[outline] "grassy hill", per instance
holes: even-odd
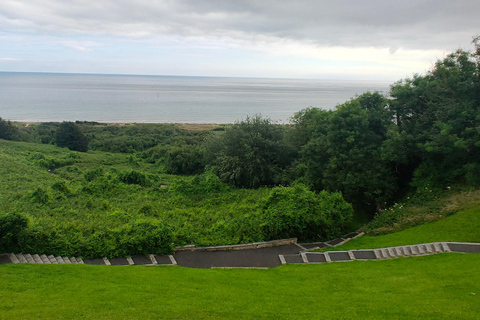
[[[477,319],[480,312],[480,276],[478,272],[480,254],[445,253],[431,256],[400,258],[390,260],[341,262],[315,265],[289,265],[267,270],[213,269],[192,269],[174,266],[147,267],[143,266],[114,267],[77,265],[0,265],[0,319],[22,319],[26,318],[63,319],[69,318],[124,319],[138,318],[151,319],[302,319],[310,318],[353,319]],[[461,211],[441,220],[382,236],[364,236],[346,244],[338,249],[371,248],[436,241],[453,241],[480,242],[480,205]]]
[[[377,261],[359,261],[313,265],[289,265],[267,270],[211,269],[192,269],[174,266],[147,267],[143,266],[115,267],[80,265],[0,265],[0,319],[22,319],[31,318],[54,319],[89,318],[104,319],[158,318],[167,319],[302,319],[306,318],[365,319],[476,319],[480,313],[480,255],[449,253],[437,255]],[[208,185],[208,176],[190,177],[164,174],[156,164],[147,163],[135,155],[98,152],[78,153],[48,145],[0,141],[0,212],[20,212],[28,217],[29,224],[39,231],[60,233],[75,228],[74,236],[91,228],[115,229],[136,220],[165,222],[176,227],[176,241],[216,244],[238,242],[240,238],[239,227],[254,226],[253,218],[260,209],[269,189],[249,190],[233,189],[215,182]],[[403,214],[402,221],[379,226],[393,232],[399,223],[404,230],[377,236],[369,235],[356,239],[336,249],[373,248],[439,241],[480,242],[480,209],[478,191],[469,191],[426,201],[423,209],[409,209],[414,215]],[[145,178],[145,183],[127,183],[121,179],[122,174],[138,172]],[[195,185],[202,184],[213,188],[216,192],[196,194]],[[408,227],[408,221],[424,221],[417,216],[431,217],[434,222]],[[75,241],[71,233],[65,232],[62,241]]]

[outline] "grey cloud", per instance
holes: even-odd
[[[64,1],[60,0],[3,0],[0,15],[10,21],[10,25],[0,24],[0,29],[12,33],[19,32],[22,25],[31,32],[74,34],[109,34],[121,36],[144,35],[160,35],[214,37],[229,37],[242,40],[265,36],[308,41],[323,46],[366,46],[389,47],[392,52],[399,48],[416,49],[453,49],[480,32],[480,24],[477,16],[480,11],[480,0],[408,0],[404,1],[380,0],[306,0],[288,1],[258,0],[254,1],[196,0],[135,1],[123,0],[98,0],[87,3],[79,0]]]

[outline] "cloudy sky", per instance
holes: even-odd
[[[480,1],[476,0],[291,0],[76,0],[0,0],[0,71],[100,73],[128,74],[257,77],[278,78],[396,80],[429,70],[436,60],[459,48],[470,50],[472,37],[480,34]]]

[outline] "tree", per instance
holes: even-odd
[[[206,162],[212,166],[222,181],[239,187],[252,188],[268,185],[274,185],[278,180],[278,176],[291,160],[291,151],[286,145],[283,138],[283,130],[281,126],[272,123],[270,119],[265,119],[258,115],[236,123],[225,131],[223,135],[219,135],[213,138],[207,143]]]
[[[423,76],[417,75],[411,79],[401,81],[392,86],[391,93],[392,99],[390,107],[395,116],[396,123],[405,140],[410,177],[415,172],[415,184],[419,186],[426,183],[441,186],[456,182],[465,182],[475,185],[480,184],[480,131],[480,44],[478,37],[474,39],[475,52],[458,50],[442,60],[437,61],[433,69]]]
[[[86,138],[78,125],[72,122],[62,122],[56,132],[56,145],[60,147],[66,147],[70,149],[75,151],[86,152],[88,149],[88,143]]]
[[[10,121],[3,120],[0,116],[0,139],[10,140],[14,139],[13,138],[14,133],[18,130],[17,129]]]
[[[346,200],[352,203],[359,209],[365,209],[369,211],[382,208],[392,196],[395,189],[395,176],[392,171],[391,162],[397,157],[395,153],[394,144],[390,142],[390,136],[394,136],[390,113],[386,108],[388,100],[380,94],[368,92],[339,106],[333,111],[326,111],[318,113],[322,127],[314,130],[311,140],[302,148],[299,167],[305,181],[318,191],[325,189],[331,192],[341,191]]]

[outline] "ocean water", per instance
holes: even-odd
[[[158,123],[231,123],[257,114],[285,124],[293,114],[308,107],[331,108],[369,90],[387,92],[391,83],[383,82],[279,79],[161,76],[67,74],[0,72],[0,117],[14,121],[36,122],[57,121],[79,121]]]

